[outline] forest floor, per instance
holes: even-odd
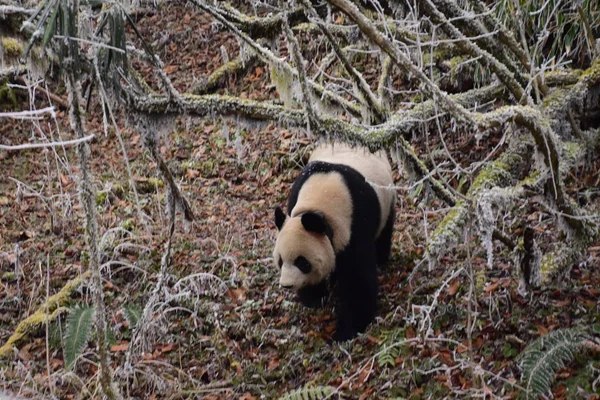
[[[273,266],[271,253],[276,233],[272,214],[276,205],[284,205],[291,185],[306,159],[313,140],[301,132],[290,132],[273,124],[252,125],[236,120],[183,118],[162,139],[160,150],[192,206],[196,220],[186,226],[179,214],[173,241],[169,285],[190,274],[206,273],[198,291],[153,322],[158,328],[152,347],[135,365],[134,378],[127,382],[116,379],[132,398],[271,399],[305,386],[329,386],[345,398],[458,398],[478,396],[515,398],[521,393],[518,357],[529,343],[555,329],[578,326],[600,332],[600,247],[597,242],[551,289],[530,291],[525,297],[518,294],[519,274],[508,251],[496,242],[494,268],[488,268],[485,252],[479,244],[475,227],[469,231],[470,241],[449,250],[432,271],[422,259],[427,236],[446,213],[444,204],[407,188],[412,184],[404,172],[395,170],[395,180],[400,188],[391,262],[381,271],[378,316],[367,332],[349,343],[330,343],[335,323],[331,304],[320,310],[308,310],[295,303],[293,295],[278,288],[278,269]],[[21,320],[33,313],[45,299],[87,268],[87,253],[76,180],[78,160],[72,148],[0,153],[0,344],[4,344]],[[87,130],[97,135],[90,146],[104,261],[121,261],[138,267],[111,266],[104,271],[104,291],[111,333],[111,362],[119,374],[133,332],[124,310],[142,310],[155,283],[168,235],[165,189],[152,158],[143,147],[141,137],[120,116],[121,129],[145,220],[139,218],[124,159],[114,129],[105,134],[101,107],[94,100],[89,108]],[[213,26],[210,18],[183,6],[167,5],[158,12],[139,17],[137,26],[150,43],[154,43],[177,90],[187,91],[222,64],[223,47],[232,59],[238,50],[236,39]],[[88,384],[98,371],[92,340],[71,374],[65,371],[61,340],[64,318],[50,324],[48,342],[44,330],[21,346],[12,359],[0,361],[0,389],[26,397],[97,398],[96,386]],[[589,351],[559,371],[552,391],[555,399],[600,399],[600,353]],[[256,66],[241,80],[232,79],[218,92],[255,99],[277,98],[265,67]],[[533,202],[526,205],[543,249],[551,248],[556,232],[549,217]],[[9,121],[1,130],[4,144],[20,144],[31,136],[32,123]],[[447,143],[457,158],[484,157],[486,148],[477,148],[471,137],[459,137]],[[39,124],[44,133],[68,132],[66,110],[59,110],[57,127],[50,118]],[[573,177],[567,185],[575,193],[599,172],[592,170]],[[469,311],[469,278],[459,269],[474,271],[475,310]],[[82,289],[71,304],[90,304],[89,293]],[[149,81],[155,81],[150,65],[134,65]],[[29,100],[19,94],[19,107],[26,108]],[[57,94],[66,98],[63,89],[55,88]]]

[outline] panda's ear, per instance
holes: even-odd
[[[301,221],[304,227],[307,231],[319,233],[324,234],[331,238],[332,238],[333,234],[332,230],[330,226],[326,220],[323,214],[319,212],[307,212],[301,215]]]
[[[279,206],[277,206],[275,210],[275,223],[278,230],[282,230],[281,229],[284,223],[287,218],[287,216]]]

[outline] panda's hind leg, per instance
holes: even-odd
[[[396,206],[392,205],[389,215],[383,230],[382,231],[376,241],[377,264],[381,266],[386,264],[389,259],[391,251],[394,225],[395,219],[395,207]]]

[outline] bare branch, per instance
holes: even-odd
[[[368,18],[362,14],[358,8],[347,0],[327,0],[332,4],[339,8],[353,20],[357,23],[362,32],[391,58],[393,62],[403,70],[415,76],[423,85],[426,92],[439,102],[442,108],[452,113],[452,115],[460,121],[468,124],[472,124],[473,120],[469,111],[451,101],[448,97],[448,94],[442,91],[404,54],[387,38],[382,35]]]
[[[533,103],[530,97],[519,84],[516,80],[513,73],[509,71],[507,67],[501,63],[492,55],[478,46],[463,35],[434,4],[431,0],[421,0],[420,3],[423,7],[425,13],[431,17],[434,22],[440,24],[445,33],[452,39],[458,40],[455,45],[466,53],[476,57],[482,57],[490,63],[490,68],[507,87],[518,102],[525,104]]]
[[[91,140],[95,137],[94,133],[89,135],[81,138],[59,142],[39,143],[25,144],[12,146],[2,145],[0,143],[0,150],[12,151],[19,150],[31,149],[36,148],[42,148],[62,146],[67,146],[81,143],[82,142],[86,142]]]
[[[311,3],[307,0],[302,0],[302,2],[305,6],[310,14],[313,21],[319,28],[321,32],[325,35],[337,57],[348,74],[349,74],[367,106],[375,113],[375,123],[386,121],[386,111],[378,100],[361,74],[356,70],[337,44],[335,39],[325,24],[320,18],[316,11],[312,7]]]

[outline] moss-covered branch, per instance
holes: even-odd
[[[407,110],[401,110],[393,115],[386,124],[372,129],[371,134],[381,140],[384,146],[392,145],[398,137],[402,136],[406,138],[410,137],[418,127],[436,115],[440,115],[440,111],[437,107],[433,100],[426,100]],[[504,89],[503,85],[499,84],[494,84],[483,88],[475,89],[462,93],[448,96],[448,98],[456,104],[466,109],[475,107],[503,97]]]
[[[42,328],[45,323],[50,322],[57,318],[60,314],[66,310],[64,306],[68,304],[72,295],[91,275],[90,271],[85,272],[63,286],[59,292],[51,296],[43,303],[38,308],[34,313],[19,323],[14,332],[0,349],[0,359],[9,357],[13,352],[13,348],[18,346],[30,336]]]
[[[566,220],[569,226],[579,233],[583,233],[583,225],[580,219],[576,218],[578,215],[574,207],[566,196],[561,177],[559,173],[560,167],[559,141],[543,114],[536,109],[528,106],[506,106],[485,114],[477,114],[478,125],[483,128],[500,126],[510,121],[512,121],[526,128],[532,134],[539,153],[543,155],[545,163],[550,173],[550,178],[546,184],[546,191],[549,195],[551,201],[555,202],[560,211],[564,214]]]
[[[228,79],[242,76],[248,71],[256,65],[258,58],[254,53],[250,53],[247,57],[238,56],[233,60],[224,64],[216,70],[207,78],[201,81],[198,85],[193,88],[192,93],[198,95],[212,93],[224,85]]]
[[[242,31],[251,37],[256,39],[261,38],[269,38],[277,36],[283,32],[283,22],[287,19],[290,26],[294,26],[307,20],[304,10],[301,8],[297,8],[286,13],[282,12],[272,15],[257,17],[246,15],[229,6],[225,6],[216,10],[225,18],[233,23]]]
[[[486,165],[478,174],[468,191],[466,197],[470,200],[460,200],[450,212],[441,221],[428,240],[427,251],[431,261],[437,260],[441,254],[451,246],[459,242],[465,227],[468,221],[472,206],[469,202],[477,204],[481,197],[487,190],[497,187],[505,187],[515,182],[528,168],[530,149],[523,140],[514,140],[511,146],[494,161]],[[514,243],[499,231],[490,230],[497,239],[505,238],[514,248]]]

